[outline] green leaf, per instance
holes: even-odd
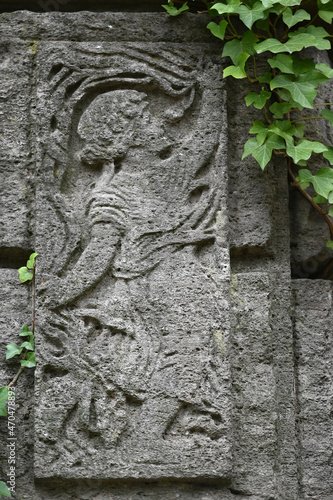
[[[331,240],[329,241],[327,241],[326,244],[327,247],[333,250],[333,241]]]
[[[255,44],[259,39],[252,31],[248,30],[244,34],[241,40],[236,39],[225,43],[224,48],[222,53],[222,57],[229,56],[234,64],[234,65],[238,65],[238,59],[241,53],[245,53],[251,55],[255,55]]]
[[[23,283],[25,282],[33,279],[33,272],[28,269],[26,266],[19,268],[18,270],[20,282]]]
[[[227,4],[221,3],[217,3],[212,6],[211,9],[218,10],[216,11],[220,14],[231,13],[235,13],[240,5],[241,4],[240,0],[227,0]]]
[[[35,352],[28,352],[25,360],[21,360],[21,366],[32,368],[36,366],[35,356]]]
[[[333,202],[333,191],[331,191],[328,196],[328,201],[331,205]],[[332,210],[333,208],[332,206],[330,210]],[[331,217],[330,213],[329,214]]]
[[[34,335],[31,335],[29,341],[23,342],[21,346],[21,348],[24,348],[29,351],[34,351],[35,348],[34,343]]]
[[[162,5],[162,7],[166,10],[168,14],[172,16],[176,16],[188,10],[189,10],[189,8],[186,1],[178,10],[178,8],[174,6],[174,4],[172,0],[168,0],[168,5]]]
[[[23,326],[19,334],[21,336],[29,336],[34,334],[29,330],[28,326]]]
[[[318,204],[319,203],[327,203],[328,199],[324,197],[319,195],[317,195],[312,197],[313,201]]]
[[[268,39],[258,44],[255,48],[256,52],[260,54],[266,51],[269,51],[273,53],[285,52],[284,44],[282,44],[279,40],[271,38]]]
[[[294,162],[297,163],[301,160],[308,160],[313,153],[321,153],[327,150],[327,147],[319,142],[313,141],[303,140],[296,146],[287,143],[287,154],[292,157]],[[316,189],[317,194],[323,194],[319,193]],[[332,172],[333,175],[333,169]]]
[[[269,84],[273,77],[272,73],[270,72],[265,72],[264,75],[258,77],[258,81],[261,83],[267,83]]]
[[[283,14],[283,22],[290,28],[300,22],[311,19],[311,17],[309,13],[302,9],[297,10],[294,15],[293,12],[290,8],[287,8],[285,12]]]
[[[311,60],[307,59],[303,60],[300,59],[295,55],[292,56],[293,62],[293,70],[294,74],[296,77],[301,74],[306,73],[314,69],[315,69],[315,63]]]
[[[221,20],[219,24],[217,24],[214,22],[210,22],[207,26],[207,27],[211,32],[213,35],[222,40],[224,40],[225,33],[228,22],[224,20]]]
[[[265,12],[264,14],[265,9],[260,1],[256,1],[258,2],[255,2],[251,9],[245,5],[244,4],[239,7],[237,11],[242,22],[251,30],[252,26],[256,21],[265,17]]]
[[[249,133],[254,134],[256,134],[262,131],[262,130],[267,128],[265,124],[261,121],[254,121],[253,124],[252,128],[250,129]]]
[[[27,268],[29,269],[33,269],[35,264],[35,260],[38,255],[37,253],[32,253],[30,256],[28,261],[27,262]]]
[[[6,358],[7,360],[12,358],[17,355],[20,355],[22,351],[22,348],[17,345],[16,343],[13,343],[6,346],[7,349],[6,354]]]
[[[266,125],[263,122],[259,121],[255,121],[252,127],[249,132],[252,134],[257,134],[256,137],[257,143],[259,146],[263,144],[268,134],[268,129]]]
[[[329,78],[333,78],[333,69],[325,63],[319,63],[315,65],[315,68],[323,72],[323,74]]]
[[[224,69],[223,73],[223,77],[232,76],[237,79],[239,79],[247,77],[247,75],[244,69],[245,68],[245,64],[248,58],[250,57],[249,54],[243,53],[241,53],[238,58],[238,66],[229,66]]]
[[[295,32],[289,34],[290,38],[287,42],[283,44],[278,40],[274,38],[270,38],[256,45],[256,52],[259,54],[268,51],[277,54],[277,53],[288,52],[291,54],[294,52],[297,52],[305,48],[313,46],[321,50],[329,50],[331,46],[330,42],[322,37],[318,35],[318,36],[313,32],[307,32],[309,26],[306,30],[304,27],[301,33],[302,28],[301,28]],[[311,27],[315,29],[317,28]]]
[[[294,142],[293,137],[295,131],[295,127],[291,124],[289,120],[284,120],[286,121],[276,121],[268,127],[269,131],[274,133],[284,139],[288,144],[289,142],[292,146]]]
[[[307,48],[313,46],[319,48],[320,40],[322,39],[318,39],[314,36],[310,34],[304,33],[300,33],[294,36],[290,33],[290,38],[284,45],[285,51],[288,51],[290,53],[301,51],[303,48]]]
[[[242,159],[246,157],[251,154],[257,161],[262,169],[264,169],[271,158],[274,149],[281,149],[285,147],[283,139],[275,134],[272,134],[263,144],[259,146],[255,138],[251,138],[246,142]]]
[[[297,178],[296,176],[296,180],[299,184],[302,189],[306,189],[310,184],[312,182],[313,176],[311,172],[307,169],[302,169],[297,173],[299,174]]]
[[[318,14],[321,19],[330,24],[332,24],[333,14],[333,3],[332,1],[328,1],[325,5],[321,5],[318,11]]]
[[[294,74],[293,63],[293,59],[291,55],[285,54],[279,54],[273,58],[269,59],[268,60],[269,65],[270,63],[271,68],[278,68],[281,72],[285,73]]]
[[[0,497],[3,496],[7,497],[11,497],[11,494],[6,484],[2,481],[0,481]]]
[[[332,111],[328,109],[323,109],[321,113],[322,116],[330,122],[331,126],[333,126],[333,111]]]
[[[331,146],[327,146],[327,151],[323,152],[323,157],[328,160],[331,165],[333,165],[333,147]]]
[[[255,108],[260,109],[262,109],[265,105],[267,101],[271,96],[271,92],[268,92],[262,89],[259,95],[258,94],[254,92],[250,92],[245,98],[246,104],[248,106],[252,104],[253,104]]]
[[[270,106],[269,109],[273,115],[273,118],[278,119],[282,119],[284,115],[285,114],[289,112],[292,108],[292,106],[290,103],[286,102],[278,103],[276,102]]]
[[[297,138],[302,139],[304,135],[305,131],[305,125],[303,124],[296,124],[295,127],[295,132],[294,134]]]
[[[323,167],[314,175],[312,183],[317,194],[328,198],[328,194],[333,190],[333,169],[329,167]]]
[[[316,43],[311,43],[311,45],[305,45],[305,47],[313,46],[321,50],[328,50],[332,47],[329,41],[324,38],[329,37],[329,33],[325,29],[321,27],[316,27],[312,25],[308,25],[310,26],[300,28],[294,32],[290,32],[289,35],[292,38],[297,37],[305,34],[314,37]]]
[[[313,102],[317,94],[317,90],[315,89],[313,84],[308,82],[298,82],[297,79],[293,81],[291,76],[287,75],[279,75],[271,81],[270,86],[271,90],[280,87],[289,91],[294,101],[298,103],[302,106],[308,108],[313,108]]]
[[[329,78],[319,71],[315,70],[311,70],[303,74],[298,75],[295,80],[295,82],[305,82],[314,86],[316,86],[320,83],[323,83],[329,80]]]
[[[6,408],[6,404],[8,399],[8,387],[6,386],[0,388],[0,416],[7,416]]]

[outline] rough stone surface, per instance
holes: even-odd
[[[295,351],[297,386],[298,451],[301,492],[302,498],[308,500],[313,499],[328,500],[332,499],[333,489],[333,430],[332,415],[333,401],[332,368],[333,357],[331,324],[332,318],[332,286],[330,282],[319,280],[298,280],[293,283],[295,335]]]
[[[0,265],[4,283],[1,292],[3,345],[16,340],[17,330],[30,319],[29,288],[18,283],[16,270],[34,247],[40,254],[38,261],[37,368],[33,385],[32,373],[25,372],[17,389],[17,472],[15,498],[22,500],[138,500],[145,497],[157,500],[332,500],[331,441],[331,342],[330,338],[331,284],[320,280],[290,280],[290,226],[293,269],[321,251],[307,229],[314,215],[299,204],[298,217],[289,222],[286,167],[279,159],[263,173],[252,160],[240,161],[253,113],[241,100],[248,90],[244,82],[224,83],[221,79],[220,47],[210,37],[204,17],[189,14],[178,20],[156,13],[49,13],[15,12],[0,15],[2,100],[1,197]],[[1,480],[8,474],[5,420],[1,419]],[[10,380],[16,369],[14,361],[1,365],[1,380]],[[331,134],[315,125],[313,139]],[[324,230],[315,237],[322,243],[326,237]],[[329,88],[321,96],[331,101]]]

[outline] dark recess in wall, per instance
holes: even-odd
[[[18,10],[27,10],[35,12],[50,12],[55,11],[64,12],[87,11],[93,11],[98,12],[109,11],[114,12],[119,11],[124,12],[128,11],[137,12],[144,12],[165,11],[161,6],[162,3],[167,4],[167,0],[164,2],[161,0],[0,0],[0,13],[17,11]]]

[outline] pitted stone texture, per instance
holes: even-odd
[[[301,492],[303,500],[331,500],[333,492],[333,430],[332,419],[333,395],[332,366],[333,362],[332,335],[332,286],[330,282],[319,280],[294,280],[293,285],[295,307],[294,311],[295,331],[295,351],[297,382],[298,436],[299,446],[299,463]]]
[[[155,13],[147,12],[141,13],[103,12],[97,13],[91,12],[69,13],[51,12],[47,14],[48,15],[26,11],[0,14],[0,29],[3,36],[7,38],[18,38],[32,40],[68,40],[84,42],[93,41],[99,42],[104,41],[112,42],[129,41],[145,42],[150,41],[174,43],[182,44],[188,42],[192,44],[198,43],[198,52],[202,43],[207,43],[217,46],[221,49],[221,45],[216,43],[206,28],[207,20],[206,16],[199,16],[195,14],[187,13],[183,14],[181,18],[169,16],[165,13]]]
[[[15,248],[20,247],[31,248],[30,235],[30,216],[29,212],[31,197],[31,146],[30,137],[32,126],[30,112],[32,88],[31,79],[33,68],[33,50],[28,42],[11,41],[1,38],[0,43],[0,100],[1,104],[0,121],[0,257],[1,260],[1,248]]]
[[[288,303],[288,297],[280,310],[278,302],[279,292],[285,284],[287,277],[253,272],[233,275],[231,292],[232,300],[232,333],[233,351],[232,355],[233,421],[233,466],[234,478],[231,485],[235,491],[260,498],[274,498],[286,500],[295,500],[297,496],[297,477],[296,464],[293,395],[293,375],[292,330],[288,317],[284,317],[285,307]]]
[[[231,478],[231,424],[228,351],[229,263],[226,228],[226,166],[225,101],[220,68],[202,46],[200,55],[189,47],[169,44],[45,43],[41,44],[38,55],[37,115],[39,124],[37,214],[37,246],[42,257],[39,262],[40,300],[39,328],[42,334],[38,347],[35,474],[39,477],[166,478]]]

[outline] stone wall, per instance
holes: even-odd
[[[32,250],[39,252],[36,282],[38,287],[36,338],[37,370],[22,375],[16,391],[16,499],[48,500],[164,499],[227,500],[332,500],[332,355],[330,334],[331,282],[322,280],[291,279],[289,196],[285,164],[276,161],[263,173],[252,159],[240,160],[253,112],[245,108],[243,98],[248,90],[245,82],[230,83],[222,79],[221,47],[209,36],[203,17],[188,13],[181,21],[156,12],[16,12],[0,14],[1,178],[0,264],[3,278],[1,353],[7,343],[14,342],[21,326],[30,322],[30,287],[18,284],[17,271]],[[8,472],[8,431],[6,418],[0,418],[0,477],[6,480]],[[1,363],[1,386],[15,374],[15,360]]]

